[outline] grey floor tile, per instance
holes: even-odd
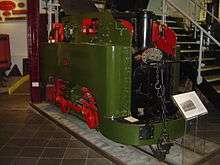
[[[36,132],[36,133],[33,138],[38,139],[50,139],[53,134],[53,132],[47,131],[40,131]]]
[[[54,139],[60,139],[58,138],[63,139],[70,139],[71,137],[71,135],[66,132],[62,131],[55,131],[52,137]]]
[[[106,159],[87,159],[87,165],[112,165],[112,162],[110,160]]]
[[[0,165],[10,165],[11,163],[14,159],[14,157],[0,157]]]
[[[24,147],[19,155],[19,157],[39,157],[43,151],[43,148],[41,147],[42,148],[38,147]]]
[[[70,140],[78,140],[76,137],[72,136],[71,136]]]
[[[204,163],[203,165],[219,165],[220,163],[220,154],[217,155],[211,158],[205,162]]]
[[[62,159],[40,159],[37,165],[60,165]]]
[[[71,140],[69,143],[68,148],[88,148],[88,146],[87,146],[83,143],[77,140]]]
[[[10,139],[7,137],[3,137],[5,136],[1,137],[0,138],[0,145],[3,145],[7,143]]]
[[[49,123],[45,124],[43,124],[40,128],[40,130],[47,131],[56,131],[56,129],[57,129],[55,124]]]
[[[29,125],[22,128],[21,129],[20,131],[31,131],[36,132],[40,127],[40,125],[32,124],[34,125],[30,124]],[[28,126],[29,126],[29,127],[28,128]]]
[[[43,158],[63,158],[65,150],[67,149],[64,148],[45,148],[41,156]]]
[[[6,130],[0,130],[0,136],[1,138],[5,137],[5,138],[9,139],[15,135],[17,133],[16,130],[12,130],[14,131],[10,130],[11,131],[8,130],[4,131]]]
[[[51,139],[50,142],[45,146],[48,147],[57,147],[66,148],[68,145],[70,141],[65,139]]]
[[[88,151],[88,149],[75,149],[67,148],[66,153],[65,151],[64,159],[86,159]]]
[[[21,148],[19,147],[5,147],[7,146],[3,147],[0,151],[0,157],[14,157],[18,155],[21,150]]]
[[[22,147],[26,145],[29,140],[30,139],[17,138],[13,138],[9,140],[6,146],[13,147]]]
[[[49,139],[39,139],[41,138],[35,139],[36,138],[32,139],[29,139],[27,143],[26,142],[26,146],[31,146],[35,147],[33,146],[38,147],[42,147],[46,146],[46,145],[49,141]]]
[[[91,149],[89,149],[88,158],[104,158],[102,155]]]
[[[11,164],[12,165],[36,165],[38,161],[38,158],[17,158],[13,160]]]
[[[63,159],[62,164],[60,165],[85,165],[86,159]]]
[[[18,131],[14,137],[17,138],[32,138],[34,136],[35,132],[36,131]]]

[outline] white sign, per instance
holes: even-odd
[[[32,87],[39,87],[39,85],[40,87],[39,82],[32,82]]]
[[[199,116],[200,116],[204,115],[208,113],[207,109],[205,107],[198,96],[194,90],[193,92],[191,92],[175,95],[173,97],[174,102],[176,103],[180,111],[184,116],[186,120],[190,120]]]
[[[132,123],[136,122],[140,121],[139,120],[131,116],[124,118],[126,120]]]

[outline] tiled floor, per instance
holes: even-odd
[[[65,131],[49,121],[45,118],[34,112],[28,105],[28,96],[23,95],[19,95],[9,96],[5,94],[1,94],[0,97],[0,165],[110,165],[113,163],[108,160],[81,142],[76,139]]]
[[[114,164],[66,132],[61,128],[58,127],[54,124],[31,109],[28,104],[29,96],[25,94],[29,90],[22,90],[12,96],[8,96],[7,94],[0,94],[0,165],[110,165]],[[199,122],[199,130],[198,135],[216,143],[220,144],[220,134],[219,130],[220,126],[220,110],[214,113],[211,113]],[[204,164],[211,165],[219,164],[220,157],[219,153]],[[208,109],[212,109],[212,107],[208,107]]]

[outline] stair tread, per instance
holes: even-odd
[[[174,26],[170,26],[171,29],[176,30],[185,30],[185,28],[181,27]]]
[[[176,23],[176,21],[172,20],[167,20],[164,22],[169,23]],[[156,21],[162,22],[164,20],[159,19]]]
[[[176,34],[177,37],[194,37],[190,34]]]
[[[201,61],[215,61],[217,59],[214,57],[206,57],[201,59],[203,60]],[[198,59],[198,58],[197,57],[197,59]]]
[[[214,75],[204,76],[204,78],[208,81],[206,82],[211,82],[220,81],[220,74],[218,75]]]
[[[195,41],[178,41],[177,44],[201,44],[199,42]]]
[[[207,71],[216,70],[220,70],[220,65],[208,65],[204,67],[200,70],[203,71]]]
[[[178,17],[167,15],[166,16],[166,20],[168,21],[169,20],[170,21],[183,22],[183,18],[182,17]],[[162,19],[162,15],[157,15],[157,19],[160,20]]]
[[[220,84],[216,84],[218,85],[213,85],[213,88],[218,92],[216,93],[220,93]]]
[[[185,49],[187,50],[180,50],[180,53],[193,53],[201,51],[198,49],[193,49],[195,50],[189,49]],[[202,50],[208,52],[208,51],[212,52],[216,51],[219,52],[220,50],[220,49],[212,50],[204,49],[206,50]]]
[[[202,61],[215,61],[217,59],[214,57],[206,57],[202,58]],[[187,60],[193,60],[191,61],[195,60],[199,60],[197,56],[196,58],[184,58]]]

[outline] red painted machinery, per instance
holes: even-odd
[[[79,113],[81,113],[89,128],[94,129],[92,128],[97,128],[99,124],[99,116],[98,109],[96,103],[96,101],[91,92],[88,88],[84,87],[81,87],[81,97],[75,102],[74,103],[65,98],[65,90],[67,87],[66,82],[60,79],[58,79],[52,84],[48,84],[46,88],[46,95],[47,101],[55,103],[58,103],[60,106],[60,108],[63,113],[67,113],[69,110],[73,110]]]
[[[11,64],[11,55],[10,50],[9,35],[5,34],[0,34],[0,72],[2,73],[10,68]]]
[[[161,50],[169,55],[174,56],[176,55],[176,49],[175,51],[176,45],[176,35],[174,31],[170,28],[165,25],[162,24],[158,22],[153,22],[152,29],[152,41],[155,45],[155,47]]]
[[[93,19],[87,18],[85,18],[82,23],[81,28],[82,32],[85,34],[95,34],[97,33],[97,29],[99,24],[99,22],[97,18],[91,18]]]
[[[53,23],[52,28],[52,29],[51,33],[49,37],[49,41],[52,40],[50,41],[54,40],[54,42],[62,42],[64,39],[64,27],[62,23]]]

